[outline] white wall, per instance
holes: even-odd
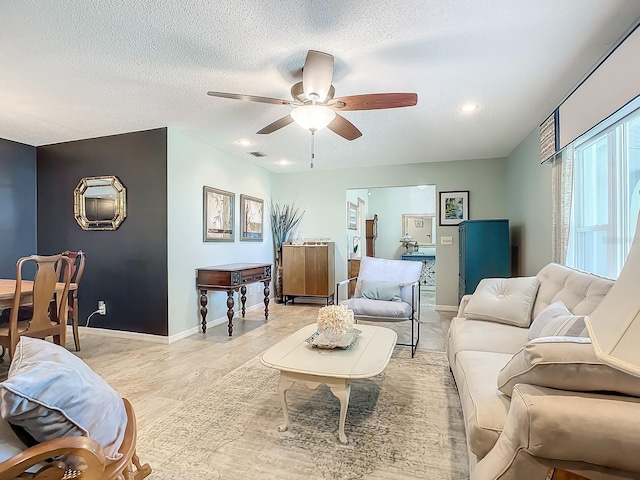
[[[186,333],[196,333],[201,320],[199,312],[199,296],[195,287],[195,269],[199,267],[241,262],[273,262],[272,238],[268,216],[274,174],[266,170],[232,156],[204,142],[170,128],[168,134],[168,293],[169,337]],[[236,193],[235,218],[236,237],[234,242],[203,242],[203,189],[205,185]],[[239,242],[240,193],[265,199],[264,242]],[[207,321],[226,318],[226,292],[209,292],[209,297]],[[253,284],[248,289],[247,307],[263,302],[262,284]],[[236,316],[234,324],[239,321]]]
[[[436,214],[436,190],[435,185],[427,185],[426,188],[417,188],[416,186],[406,187],[375,188],[369,189],[369,201],[368,206],[371,218],[374,214],[378,214],[378,236],[376,240],[376,257],[392,259],[400,259],[405,250],[399,241],[403,233],[402,214]],[[435,248],[420,247],[420,253],[435,254]]]
[[[336,242],[336,280],[346,279],[348,253],[344,235],[346,222],[345,190],[350,189],[427,184],[435,185],[438,190],[470,190],[470,215],[471,219],[507,218],[506,183],[506,160],[502,158],[416,164],[366,168],[362,169],[318,170],[275,175],[273,181],[273,190],[284,200],[295,200],[306,212],[300,226],[305,235],[311,237],[327,237]],[[436,304],[451,306],[457,305],[458,277],[458,227],[437,227],[435,236],[439,239],[443,235],[452,236],[455,242],[450,246],[437,245]],[[346,291],[339,296],[345,298]]]

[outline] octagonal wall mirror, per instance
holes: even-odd
[[[74,215],[77,222],[83,230],[116,230],[126,217],[126,189],[117,177],[112,176],[83,177],[74,190]]]

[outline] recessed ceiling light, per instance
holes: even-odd
[[[469,103],[470,104],[466,104],[461,107],[461,111],[466,113],[470,113],[475,111],[478,109],[478,105]]]
[[[245,138],[241,138],[237,140],[236,139],[236,143],[242,146],[249,146],[254,144],[254,142],[249,139]]]
[[[275,162],[275,163],[279,165],[284,165],[282,166],[290,165],[292,162],[286,159],[281,159]]]

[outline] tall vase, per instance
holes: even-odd
[[[276,303],[283,303],[283,285],[282,274],[283,270],[282,263],[282,251],[276,251],[274,256],[275,268],[274,288],[275,290],[274,295]]]
[[[276,270],[275,293],[275,297],[276,303],[283,303],[283,291],[282,270],[282,266],[281,261],[277,261],[276,266]]]

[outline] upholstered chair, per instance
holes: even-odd
[[[346,306],[354,311],[354,317],[356,321],[379,322],[411,322],[411,342],[397,344],[411,347],[412,358],[414,356],[420,336],[420,276],[422,268],[422,262],[417,262],[385,259],[370,257],[362,257],[358,277],[342,281],[337,284],[337,295],[340,286],[345,285],[357,278],[354,297],[337,303]]]

